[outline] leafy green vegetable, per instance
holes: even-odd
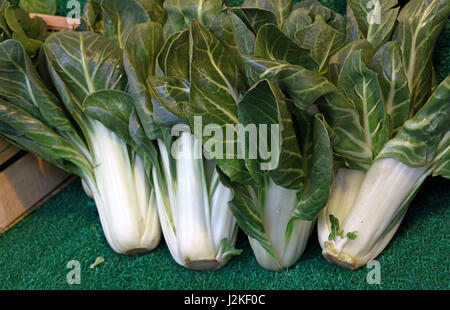
[[[377,49],[390,39],[397,17],[400,8],[397,7],[398,1],[396,0],[373,1],[367,0],[349,0],[348,5],[352,12],[357,24],[361,38],[365,39],[368,41]]]
[[[30,18],[28,13],[21,9],[15,8],[7,0],[0,5],[0,42],[5,40],[12,39],[21,42],[29,56],[33,59],[37,58],[38,53],[43,43],[47,36],[46,23],[39,17]]]
[[[38,13],[51,15],[55,15],[57,9],[57,5],[56,0],[20,0],[19,5],[19,7],[28,12],[33,13]]]

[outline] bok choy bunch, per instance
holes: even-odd
[[[290,113],[291,101],[283,94],[277,82],[258,78],[252,69],[246,72],[243,55],[254,55],[258,24],[251,25],[258,19],[246,18],[244,12],[251,14],[251,10],[236,8],[222,8],[211,18],[211,7],[221,7],[221,0],[214,6],[212,1],[204,19],[199,22],[196,16],[184,20],[181,12],[203,12],[202,1],[189,1],[189,10],[184,2],[178,2],[177,10],[171,9],[168,16],[179,23],[171,26],[179,31],[168,35],[157,61],[165,76],[149,77],[148,82],[154,96],[154,118],[169,120],[175,118],[185,121],[205,149],[206,154],[216,162],[221,182],[232,190],[231,211],[240,226],[249,237],[252,248],[259,263],[267,269],[277,270],[291,266],[296,263],[303,252],[313,227],[316,216],[327,200],[331,178],[332,151],[326,128],[320,115],[299,112],[296,119]],[[314,73],[313,82],[324,79]],[[313,89],[311,84],[304,92],[308,93]],[[165,7],[174,4],[170,1],[165,3]]]
[[[350,0],[348,6],[347,29],[353,30],[354,39],[332,57],[333,75],[338,91],[324,97],[322,107],[326,110],[325,114],[335,137],[334,149],[338,157],[337,174],[326,209],[321,212],[318,223],[318,233],[324,256],[333,263],[351,269],[359,268],[378,256],[395,234],[412,200],[427,176],[431,175],[449,178],[450,134],[450,76],[437,86],[432,61],[435,43],[450,14],[450,0],[411,0],[399,13],[394,1],[384,1],[380,24],[368,24],[363,8],[364,1]]]
[[[156,197],[147,175],[152,170],[150,162],[141,158],[117,135],[91,116],[101,114],[103,123],[113,122],[114,105],[127,108],[134,107],[132,102],[124,100],[127,81],[124,69],[121,50],[109,40],[93,33],[81,32],[62,32],[53,35],[47,39],[44,49],[48,66],[48,71],[58,95],[53,94],[45,85],[34,68],[22,45],[15,40],[8,40],[0,44],[0,133],[10,141],[22,148],[36,154],[67,171],[81,177],[95,200],[105,236],[112,249],[118,253],[129,254],[150,251],[158,245],[161,233],[157,214]],[[115,127],[120,127],[121,123],[114,123]]]
[[[112,32],[108,33],[123,50],[125,71],[128,77],[129,95],[128,100],[133,102],[134,108],[131,113],[115,105],[118,109],[109,109],[116,119],[129,120],[129,128],[122,130],[110,122],[106,125],[131,145],[144,158],[153,163],[149,176],[153,185],[162,231],[167,245],[175,261],[186,268],[198,270],[215,269],[224,266],[231,256],[241,253],[234,248],[237,235],[236,221],[228,208],[228,204],[232,197],[231,191],[221,184],[214,162],[204,158],[201,143],[191,132],[184,122],[163,108],[160,102],[160,96],[166,96],[178,104],[189,100],[190,88],[189,79],[175,78],[184,74],[172,75],[175,70],[182,71],[184,62],[188,63],[188,56],[181,54],[179,58],[172,58],[184,50],[170,39],[164,40],[164,33],[175,38],[180,34],[168,24],[164,25],[164,16],[156,16],[158,0],[152,4],[157,6],[153,11],[149,2],[130,0],[125,1],[105,0],[101,2],[102,14],[99,18],[109,19]],[[85,14],[86,24],[94,26],[95,4],[91,3]],[[177,1],[166,1],[165,5],[170,17],[177,4]],[[164,93],[166,83],[174,86],[169,96]],[[91,116],[101,121],[104,117],[92,114],[90,109]],[[170,65],[164,67],[165,61],[170,61]],[[197,10],[195,14],[203,14],[201,10]],[[155,94],[152,89],[153,86],[158,89]],[[172,126],[179,129],[172,132]]]

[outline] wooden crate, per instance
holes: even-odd
[[[4,232],[22,219],[28,214],[58,192],[66,185],[72,181],[74,177],[58,168],[46,162],[32,154],[26,153],[12,145],[0,137],[0,234]],[[48,28],[54,30],[73,29],[80,24],[80,19],[70,19],[62,17],[38,14],[30,14],[31,17],[38,16],[44,19]]]
[[[0,172],[0,234],[4,232],[18,222],[26,215],[32,211],[60,190],[73,179],[71,175],[52,165],[46,162],[32,154],[27,153]]]

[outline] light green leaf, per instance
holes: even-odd
[[[370,68],[377,73],[386,106],[386,111],[392,121],[393,131],[397,132],[406,120],[408,119],[410,110],[410,96],[407,78],[405,73],[399,48],[396,42],[388,42],[379,49],[374,56],[370,64]]]
[[[372,152],[374,159],[379,152],[390,137],[389,121],[386,113],[386,109],[377,75],[376,73],[368,69],[362,60],[362,51],[355,51],[350,54],[344,66],[338,84],[340,90],[356,108],[359,115],[361,126],[363,129],[365,143],[368,145]]]
[[[362,38],[368,41],[377,49],[389,40],[394,29],[394,26],[398,15],[399,9],[397,6],[398,2],[397,0],[385,0],[381,1],[363,0],[349,0],[348,4],[352,11],[353,15],[357,22],[360,33]]]
[[[411,0],[401,11],[398,17],[398,24],[395,35],[395,39],[399,44],[407,78],[411,97],[411,109],[410,117],[427,101],[432,92],[433,81],[432,66],[432,61],[435,45],[439,35],[446,24],[450,14],[450,0]]]

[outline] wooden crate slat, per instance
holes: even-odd
[[[0,173],[0,233],[5,231],[37,206],[44,201],[43,199],[53,192],[63,183],[72,177],[67,173],[46,162],[32,154],[28,154],[23,157]]]

